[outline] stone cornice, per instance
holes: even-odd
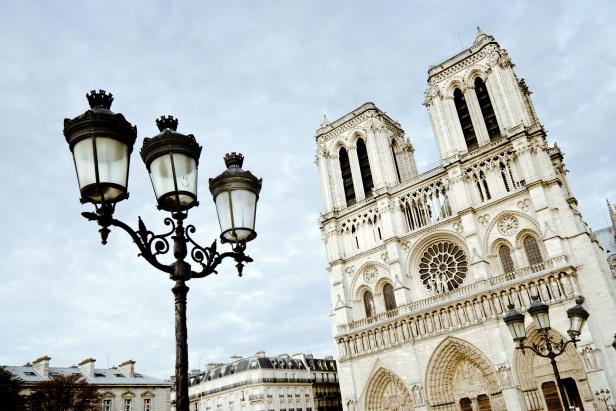
[[[328,141],[349,130],[357,126],[364,121],[372,117],[377,116],[384,120],[385,125],[393,132],[403,135],[404,131],[401,127],[399,123],[395,121],[371,102],[368,102],[347,114],[329,123],[323,125],[316,131],[316,137],[317,143],[322,143]]]
[[[488,36],[484,35],[470,47],[437,65],[431,66],[428,71],[428,83],[431,84],[438,82],[466,68],[480,60],[490,53],[501,49],[499,45],[492,36]]]

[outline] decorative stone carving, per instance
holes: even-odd
[[[513,387],[513,384],[511,372],[511,368],[506,364],[502,364],[497,367],[497,372],[500,378],[503,388],[509,388]]]
[[[459,234],[463,234],[464,229],[462,224],[461,222],[457,222],[453,224],[453,229]]]
[[[343,270],[350,276],[352,276],[355,272],[355,266],[351,265],[352,266],[348,266]]]
[[[425,405],[425,399],[424,391],[423,387],[419,384],[414,384],[411,389],[412,392],[415,405],[417,407]]]
[[[529,208],[530,204],[530,200],[528,198],[517,202],[517,206],[520,210],[525,211],[527,211]]]
[[[580,354],[583,360],[584,367],[587,371],[591,371],[596,370],[600,368],[596,353],[598,350],[591,345],[586,345],[588,346],[583,347]]]
[[[380,255],[381,259],[384,263],[388,264],[390,260],[389,261],[389,257],[388,252],[385,252]]]
[[[440,294],[458,288],[463,282],[466,276],[468,269],[468,264],[467,257],[460,247],[453,243],[445,241],[440,241],[427,248],[420,259],[419,266],[419,270],[420,278],[425,287],[429,290]]]
[[[381,368],[374,376],[369,384],[366,396],[366,411],[391,411],[412,410],[414,407],[413,399],[402,381],[392,373]]]
[[[515,216],[511,215],[507,215],[502,218],[498,224],[498,229],[501,234],[508,236],[512,235],[516,233],[519,227],[519,221]]]
[[[478,217],[478,222],[484,227],[488,225],[490,221],[490,217],[488,213],[484,215]]]
[[[375,281],[378,276],[378,268],[374,266],[369,266],[364,270],[363,277],[366,282],[371,283]]]

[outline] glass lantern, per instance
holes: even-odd
[[[527,311],[531,316],[537,328],[542,331],[546,331],[550,329],[549,308],[547,305],[540,300],[538,294],[532,297],[532,302]]]
[[[572,340],[576,340],[579,336],[590,314],[586,311],[582,305],[585,299],[581,296],[575,299],[576,305],[567,310],[567,315],[570,321],[570,326],[568,331],[567,331]]]
[[[197,197],[197,177],[198,165],[201,149],[193,135],[184,135],[176,131],[178,123],[177,119],[171,116],[162,116],[156,122],[160,132],[157,136],[145,139],[140,153],[149,173],[159,209],[174,212],[185,211],[198,204]]]
[[[526,329],[524,323],[524,315],[515,309],[513,303],[508,305],[509,310],[503,319],[509,329],[513,339],[516,342],[523,342],[526,337]]]
[[[130,158],[137,135],[137,129],[128,122],[121,113],[115,114],[110,109],[113,99],[113,95],[102,90],[97,91],[93,90],[86,95],[91,109],[72,119],[64,119],[64,134],[73,156],[82,202],[90,202],[98,204],[107,203],[114,203],[128,198],[127,190]]]
[[[221,232],[221,242],[239,243],[250,241],[256,237],[255,225],[256,207],[263,180],[254,176],[251,172],[242,169],[244,157],[241,153],[232,152],[225,155],[224,160],[228,169],[215,178],[210,179],[209,186],[216,206]]]

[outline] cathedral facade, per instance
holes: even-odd
[[[332,122],[326,119],[316,133],[318,166],[324,207],[319,224],[327,253],[331,295],[331,324],[337,350],[338,372],[345,411],[444,410],[529,410],[559,409],[559,395],[549,360],[517,349],[502,319],[510,303],[524,313],[534,295],[549,305],[554,338],[565,337],[569,324],[566,313],[579,295],[585,297],[584,306],[591,314],[576,347],[572,345],[556,360],[570,401],[583,410],[604,409],[592,393],[605,387],[616,393],[616,351],[610,347],[616,327],[616,287],[604,255],[581,216],[567,182],[563,155],[557,145],[548,145],[545,129],[537,117],[525,81],[517,78],[509,54],[490,36],[479,32],[471,47],[429,69],[425,99],[440,156],[440,166],[418,174],[412,145],[399,124],[370,102]],[[540,335],[526,314],[527,343],[537,342]]]

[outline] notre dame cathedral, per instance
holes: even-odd
[[[616,327],[616,286],[605,257],[577,208],[577,202],[568,185],[563,154],[556,144],[550,146],[532,103],[528,86],[516,76],[509,54],[489,35],[479,32],[472,46],[428,70],[425,100],[440,155],[440,166],[418,174],[413,146],[399,124],[372,103],[366,103],[333,122],[326,119],[316,133],[317,159],[324,206],[320,226],[326,249],[331,292],[331,323],[337,349],[338,370],[345,411],[459,410],[562,410],[551,362],[528,351],[517,350],[503,318],[511,303],[524,314],[535,295],[549,306],[554,338],[565,337],[569,324],[566,312],[581,295],[590,317],[575,348],[572,344],[556,359],[568,401],[580,410],[606,409],[593,393],[604,388],[616,394],[616,351],[611,346]],[[526,313],[527,345],[539,340],[539,332]]]

